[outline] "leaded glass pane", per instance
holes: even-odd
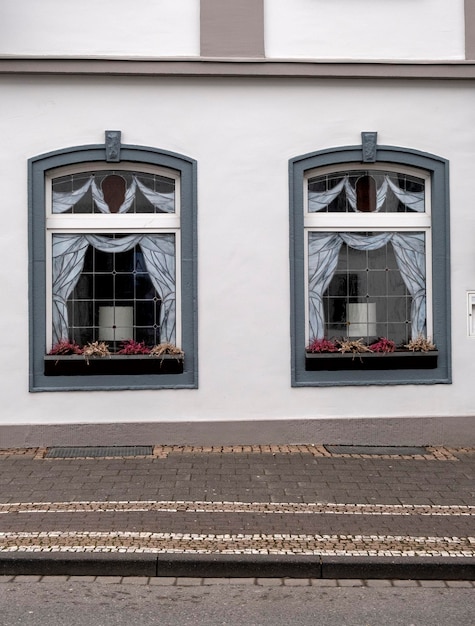
[[[361,212],[367,214],[372,212],[393,213],[401,213],[424,212],[424,199],[425,181],[421,178],[412,175],[381,170],[363,169],[331,173],[313,177],[308,180],[308,212],[339,213]]]
[[[409,342],[411,329],[410,306],[411,298],[398,269],[390,269],[386,260],[391,259],[389,265],[395,265],[395,258],[391,243],[376,250],[369,251],[355,250],[343,243],[339,256],[339,265],[323,298],[327,312],[325,324],[327,338],[344,337],[363,338],[368,343],[382,336],[390,338],[398,344],[403,344]]]
[[[309,237],[309,338],[337,339],[347,337],[372,342],[381,336],[390,339],[398,345],[403,345],[425,331],[425,238],[423,233],[328,233],[310,232]]]
[[[80,278],[68,301],[68,308],[70,337],[81,344],[93,341],[106,341],[112,351],[117,350],[122,339],[134,339],[152,346],[160,342],[160,314],[161,300],[151,281],[149,274],[143,271],[143,262],[142,253],[139,246],[125,252],[117,253],[104,253],[89,246],[86,255],[85,269],[81,274]]]
[[[55,258],[53,266],[53,343],[63,339],[73,340],[81,345],[95,341],[105,341],[112,352],[117,350],[121,341],[128,339],[143,341],[150,347],[162,342],[175,342],[176,323],[175,300],[175,238],[174,234],[96,235],[71,235],[55,234],[52,241]]]
[[[117,213],[137,214],[150,213],[175,213],[175,180],[165,176],[156,174],[132,171],[116,170],[105,170],[84,172],[55,178],[52,183],[53,197],[53,213],[72,214]]]

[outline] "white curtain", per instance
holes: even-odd
[[[90,245],[101,251],[112,253],[124,252],[138,245],[140,246],[150,278],[161,300],[160,319],[160,333],[161,341],[176,343],[176,323],[175,242],[173,234],[131,235],[116,239],[100,235],[53,234],[53,267],[52,288],[53,310],[52,318],[53,330],[53,344],[69,336],[67,302],[79,279],[83,268],[87,249]],[[74,206],[87,192],[91,186],[93,200],[101,212],[110,213],[109,208],[105,201],[102,193],[92,177],[79,189],[72,192],[58,192],[53,194],[53,213],[62,213]],[[132,205],[138,187],[153,205],[168,213],[174,210],[173,194],[162,194],[149,189],[135,177],[126,193],[124,201],[119,209],[119,213],[126,213]]]

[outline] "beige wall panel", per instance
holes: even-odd
[[[263,0],[215,0],[201,0],[201,55],[205,57],[260,57],[264,55],[264,39]]]
[[[475,0],[465,0],[465,42],[466,60],[475,60]]]

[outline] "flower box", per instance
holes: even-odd
[[[342,370],[370,370],[393,369],[434,369],[437,367],[438,351],[417,352],[406,350],[395,351],[388,353],[323,353],[312,353],[306,352],[305,362],[307,371],[320,371],[325,370],[329,371]]]
[[[158,375],[183,373],[184,357],[179,355],[171,355],[165,354],[160,356],[140,355],[112,355],[103,357],[97,356],[88,357],[88,359],[81,355],[45,355],[44,360],[44,375],[49,376],[102,375]]]

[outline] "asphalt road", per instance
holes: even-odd
[[[258,583],[247,580],[226,584],[222,581],[201,581],[179,580],[173,585],[152,584],[139,579],[98,579],[91,581],[75,578],[67,581],[50,577],[37,582],[26,577],[18,577],[0,584],[0,625],[5,626],[32,626],[47,624],[51,626],[120,626],[124,625],[199,626],[346,626],[472,626],[475,622],[475,588],[469,583],[457,582],[458,586],[450,587],[442,581],[424,581],[418,587],[414,581],[398,581],[402,586],[390,586],[389,581],[376,581],[352,585],[352,581],[339,581],[344,586],[322,587],[311,586],[311,581],[288,581],[283,585],[274,579],[263,580]]]

